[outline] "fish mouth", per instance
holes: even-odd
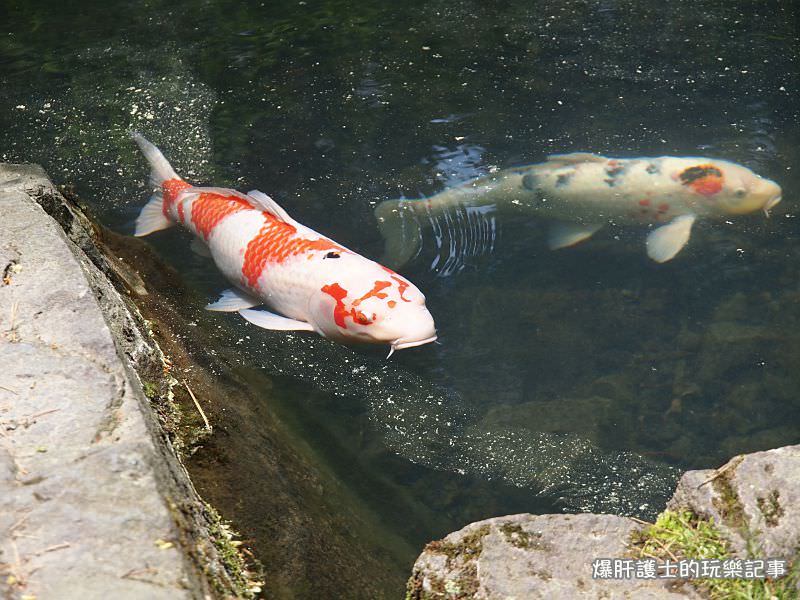
[[[387,359],[392,356],[395,351],[419,346],[433,342],[437,340],[437,335],[435,334],[432,336],[424,339],[403,341],[402,339],[395,340],[390,346],[390,350]]]
[[[399,350],[419,346],[436,341],[438,336],[435,334],[432,336],[424,339],[418,340],[414,340],[404,341],[401,339],[395,340],[391,345],[394,350]]]

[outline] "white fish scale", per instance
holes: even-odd
[[[301,320],[309,320],[308,308],[309,298],[323,286],[325,270],[321,263],[324,252],[313,252],[311,261],[308,253],[288,257],[282,262],[267,260],[254,288],[249,288],[271,308],[289,317]],[[245,280],[243,272],[248,245],[260,234],[268,219],[261,210],[245,210],[226,217],[212,229],[208,242],[214,260],[220,270],[233,285],[240,286]],[[297,233],[291,238],[311,240],[327,239],[307,227],[297,224]]]
[[[181,223],[178,212],[179,204],[183,212],[184,220],[183,225],[193,233],[196,233],[192,224],[191,223],[191,216],[192,206],[196,197],[194,196],[182,195],[184,196],[179,195],[177,202],[174,203],[171,209],[174,219],[179,223]]]
[[[195,194],[190,196],[187,196],[182,200],[180,196],[178,202],[175,203],[175,208],[180,203],[183,205],[184,225],[188,230],[205,242],[205,241],[202,235],[197,229],[192,219],[192,211],[195,203],[198,197]]]
[[[266,264],[258,280],[259,296],[268,300],[269,305],[281,313],[292,318],[305,321],[310,321],[309,306],[309,300],[314,293],[321,293],[320,289],[325,284],[321,282],[320,274],[311,263],[322,259],[315,257],[310,261],[305,253],[287,259],[280,263],[270,262]]]
[[[237,286],[241,286],[245,252],[250,241],[258,235],[266,220],[263,214],[256,210],[245,210],[227,216],[212,229],[208,241],[209,248],[215,263],[226,278]],[[195,234],[202,239],[202,234]]]
[[[325,251],[313,252],[311,260],[307,255],[298,256],[278,265],[275,270],[266,269],[259,282],[262,286],[288,297],[294,294],[294,298],[303,301],[294,305],[292,309],[307,313],[311,296],[322,296],[327,297],[321,289],[326,285],[337,283],[348,292],[347,300],[351,301],[371,288],[375,279],[386,279],[386,273],[377,265],[371,261],[354,253],[340,253],[340,259],[325,259]]]
[[[183,212],[184,219],[183,224],[185,228],[205,242],[201,235],[197,230],[192,221],[192,210],[194,203],[197,198],[197,194],[189,194],[185,192],[180,192],[176,201],[171,205],[170,210],[171,217],[180,225],[179,212],[179,205]]]

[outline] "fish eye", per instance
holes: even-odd
[[[371,318],[366,315],[360,311],[356,311],[354,315],[354,320],[358,323],[362,325],[368,325],[372,323],[375,319],[374,313]]]
[[[746,189],[742,188],[738,188],[740,189],[735,190],[734,195],[738,198],[742,198],[747,194]]]
[[[332,251],[326,254],[323,258],[333,259],[337,259],[340,258],[340,254]]]

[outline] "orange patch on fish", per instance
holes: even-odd
[[[267,263],[281,263],[290,257],[316,251],[331,251],[346,252],[345,249],[326,239],[310,240],[296,236],[296,228],[292,225],[278,219],[267,213],[262,213],[266,220],[258,234],[248,243],[245,253],[242,270],[243,280],[249,287],[255,288],[259,279]]]
[[[331,296],[336,302],[333,312],[334,322],[341,328],[346,329],[347,327],[345,320],[348,316],[356,323],[363,325],[370,325],[377,316],[373,313],[371,318],[355,308],[359,302],[372,294],[372,291],[361,298],[353,302],[353,306],[348,310],[343,300],[349,293],[337,283],[322,286],[321,291]],[[387,282],[375,282],[378,283],[389,283]]]
[[[720,192],[723,186],[723,175],[719,168],[713,165],[700,165],[688,168],[681,172],[679,177],[683,185],[688,185],[695,192],[706,197],[714,195]]]
[[[407,302],[411,302],[411,300],[404,297],[403,295],[406,290],[410,287],[409,283],[403,280],[398,277],[390,277],[398,283],[398,292],[402,301]]]
[[[390,274],[390,278],[395,281],[398,285],[398,291],[401,299],[405,302],[411,302],[411,300],[404,297],[403,294],[411,285],[400,277],[400,276],[390,269],[382,265],[378,265],[385,271]]]
[[[192,202],[191,220],[204,239],[208,239],[214,227],[226,217],[245,210],[251,210],[252,206],[247,202],[235,196],[223,196],[216,194],[202,193]]]
[[[333,297],[336,302],[333,313],[335,323],[342,328],[346,328],[345,317],[348,316],[348,312],[345,307],[343,300],[347,295],[347,291],[341,287],[338,283],[333,283],[333,284],[322,286],[321,291]]]
[[[180,192],[184,189],[192,187],[192,185],[180,179],[171,179],[163,182],[162,187],[163,197],[164,199],[162,209],[164,215],[169,217],[169,212],[172,206],[176,201]]]
[[[391,286],[391,282],[378,280],[380,281],[375,281],[373,288],[368,292],[360,298],[353,301],[352,306],[356,307],[363,301],[371,297],[375,297],[379,299],[384,299],[387,297],[387,293],[380,291],[386,288]]]

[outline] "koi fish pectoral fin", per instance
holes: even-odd
[[[693,213],[676,217],[669,223],[653,230],[647,237],[647,254],[654,261],[661,263],[671,260],[687,243],[690,237],[692,225],[697,218]]]
[[[552,250],[569,247],[589,238],[596,232],[603,227],[603,224],[572,223],[568,222],[554,222],[549,224],[548,233],[548,247]]]
[[[240,315],[250,322],[257,326],[265,329],[285,331],[293,330],[306,331],[314,331],[313,326],[309,323],[293,319],[262,310],[243,309],[238,311]]]
[[[247,294],[240,290],[231,288],[224,291],[216,302],[207,305],[205,309],[210,311],[229,312],[233,312],[254,307],[263,304],[263,301]]]

